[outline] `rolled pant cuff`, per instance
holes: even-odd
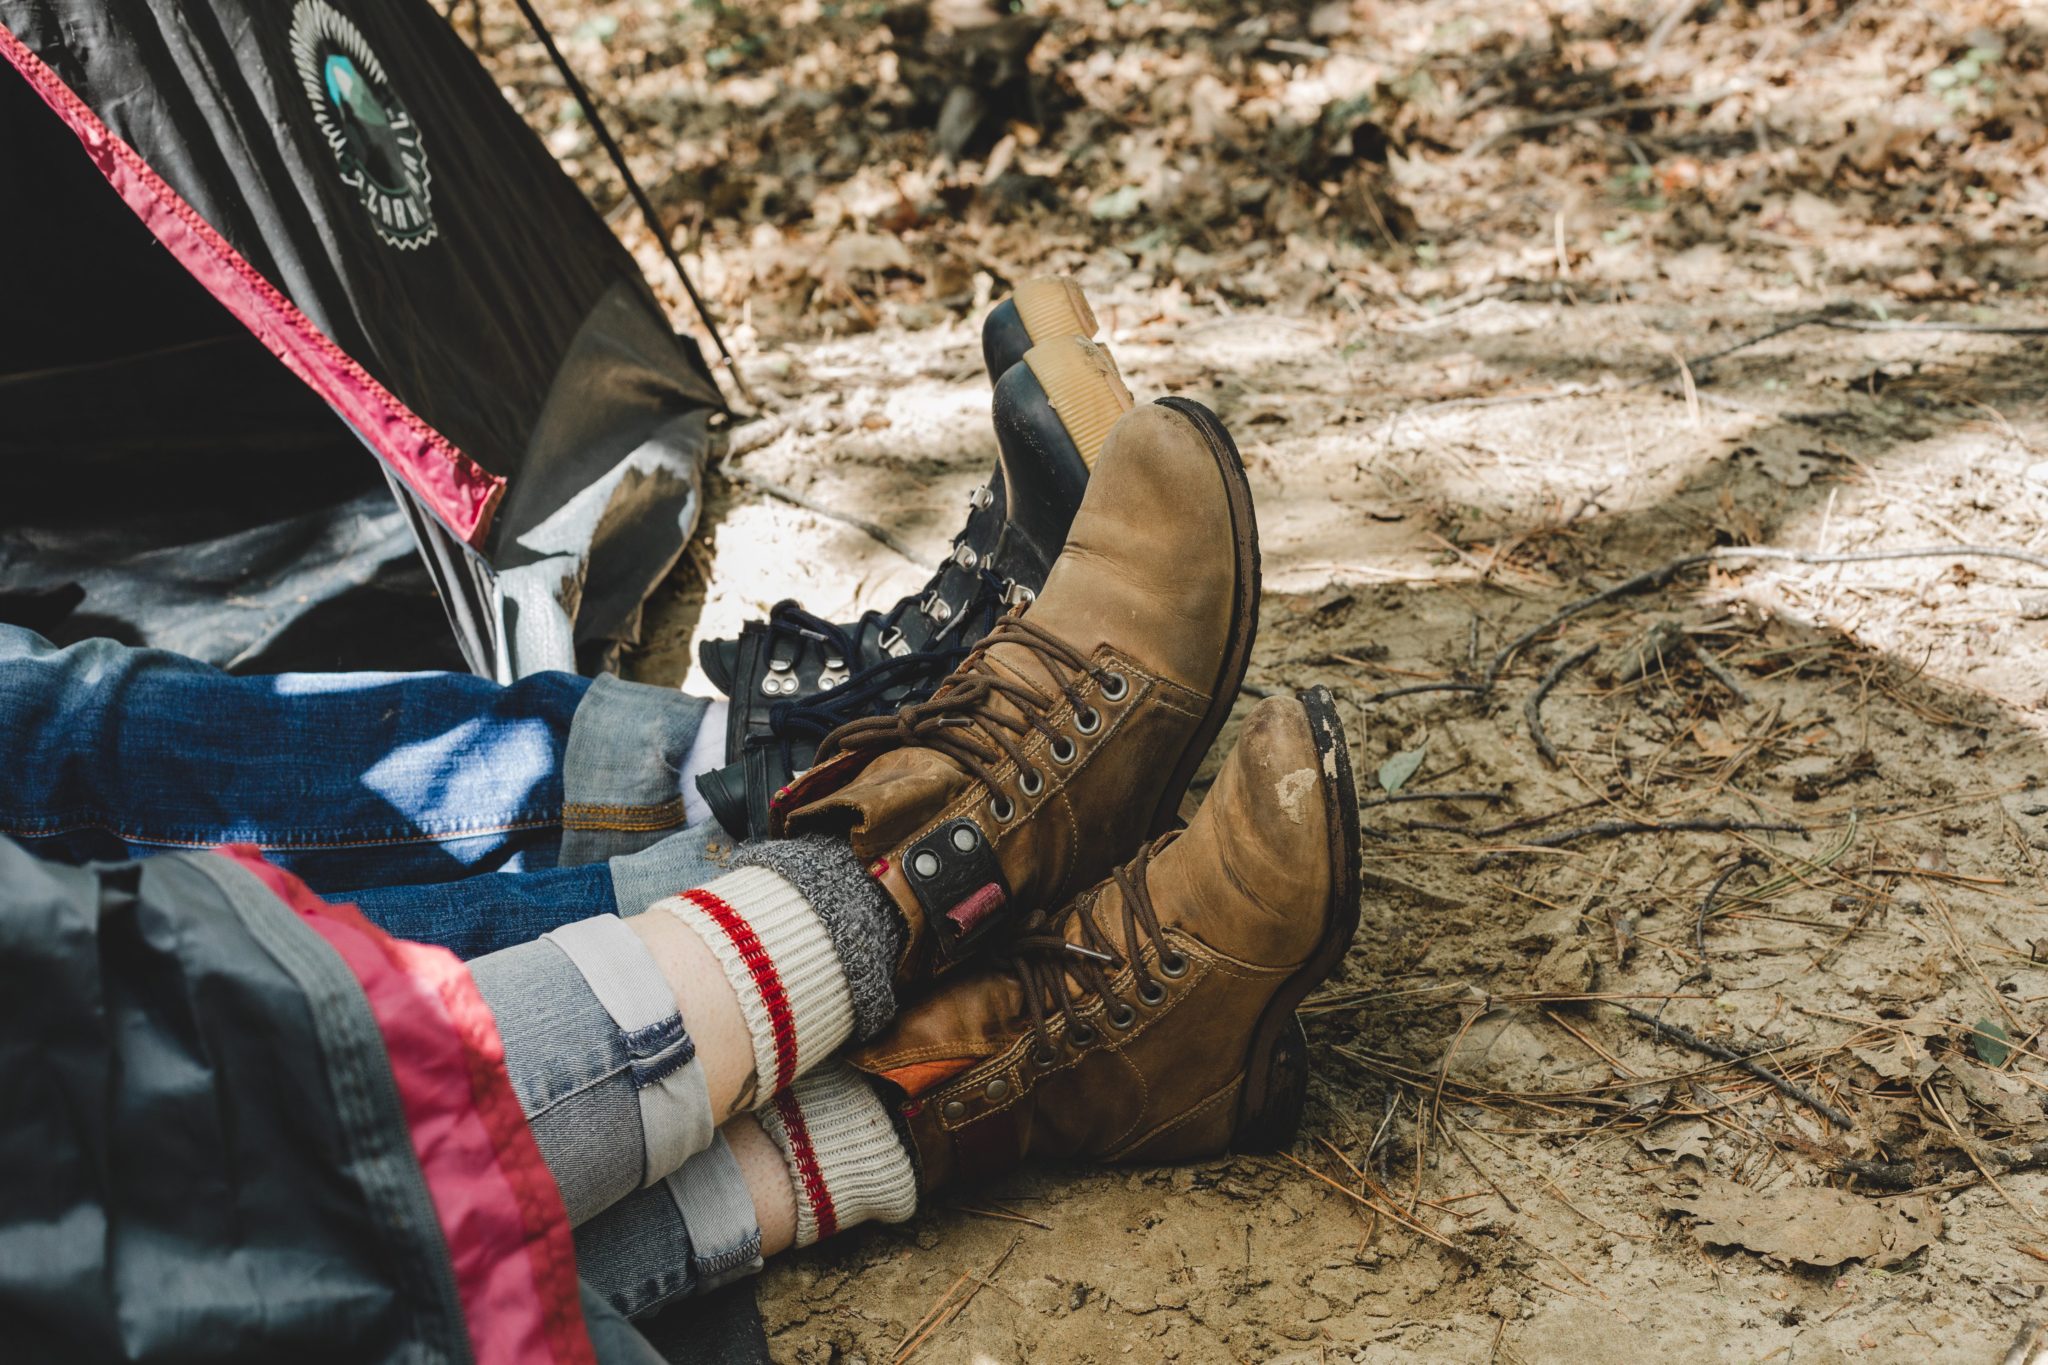
[[[555,931],[542,939],[478,958],[469,965],[473,979],[495,1017],[505,1051],[505,1067],[543,1156],[556,1180],[573,1224],[582,1222],[645,1185],[658,1182],[713,1139],[709,1090],[674,999],[636,935],[614,916],[599,916]]]
[[[611,857],[609,866],[618,915],[636,916],[658,901],[707,884],[728,870],[723,860],[730,859],[734,842],[715,821],[708,821],[636,852]]]
[[[761,1269],[761,1235],[741,1170],[722,1135],[656,1188],[635,1193],[576,1231],[577,1264],[583,1280],[618,1311],[631,1316],[643,1315],[678,1295],[703,1292]]]
[[[687,826],[682,777],[709,703],[673,690],[602,676],[593,681],[573,714],[563,760],[562,835],[559,860],[565,867],[645,850]]]

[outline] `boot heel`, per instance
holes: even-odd
[[[1025,365],[1031,370],[1086,466],[1092,469],[1112,426],[1135,405],[1107,349],[1077,336],[1035,346],[1025,357]]]
[[[1027,281],[991,311],[982,327],[984,362],[991,382],[997,381],[1035,345],[1063,336],[1094,337],[1098,323],[1079,285],[1067,277],[1042,277]]]
[[[1230,1146],[1232,1151],[1257,1153],[1279,1151],[1291,1145],[1298,1132],[1306,1100],[1309,1072],[1308,1043],[1298,1018],[1291,1015],[1263,1059],[1263,1080],[1258,1102],[1242,1113]],[[1254,1059],[1252,1071],[1259,1071],[1259,1059]]]
[[[1017,313],[1034,344],[1066,335],[1093,338],[1098,329],[1097,321],[1082,290],[1074,280],[1065,276],[1033,278],[1018,287],[1013,297]]]

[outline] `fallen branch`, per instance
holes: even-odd
[[[923,560],[911,546],[886,528],[878,524],[836,509],[776,482],[722,460],[715,468],[724,477],[813,513],[858,529],[910,561],[921,564]]]
[[[1845,315],[1846,304],[1834,308],[1789,319],[1755,335],[1707,353],[1686,358],[1670,372],[1636,382],[1631,388],[1661,382],[1689,372],[1697,383],[1705,381],[1705,370],[1715,361],[1808,326],[1820,326],[1838,330],[1881,333],[1891,332],[1950,333],[2020,336],[2048,335],[2048,324],[1993,324],[1931,320],[1893,320],[1857,318]]]
[[[2048,557],[2006,547],[1966,544],[1909,546],[1900,549],[1825,553],[1766,546],[1724,547],[1683,556],[1567,605],[1545,621],[1519,635],[1500,650],[1489,664],[1478,690],[1490,691],[1509,662],[1528,644],[1568,620],[1605,603],[1664,587],[1679,574],[1707,564],[1746,561],[1789,562],[1812,566],[1904,560],[1920,558],[1975,557],[2006,559],[2048,570]]]
[[[1690,1049],[1725,1062],[1750,1075],[1769,1084],[1790,1098],[1806,1106],[1840,1128],[1851,1131],[1855,1125],[1852,1117],[1776,1072],[1758,1063],[1753,1057],[1767,1054],[1747,1055],[1702,1037],[1681,1025],[1662,1021],[1658,1017],[1624,1004],[1608,1001],[1610,1005],[1637,1022],[1650,1028],[1655,1036],[1668,1038]]]
[[[1974,1164],[1968,1155],[1960,1151],[1951,1151],[1908,1161],[1885,1162],[1850,1158],[1834,1158],[1831,1165],[1836,1173],[1854,1177],[1878,1188],[1898,1191],[1911,1190],[1939,1183],[1948,1176],[1973,1168]],[[2005,1174],[2029,1171],[2048,1167],[2048,1143],[2039,1143],[2019,1151],[1991,1150],[1984,1155]]]
[[[1548,694],[1560,681],[1566,672],[1597,653],[1598,645],[1589,645],[1577,653],[1557,661],[1525,703],[1524,712],[1529,732],[1541,756],[1547,765],[1554,768],[1558,762],[1558,755],[1544,729],[1541,716],[1541,707]]]
[[[1474,870],[1489,866],[1525,849],[1555,848],[1584,839],[1608,838],[1647,833],[1673,833],[1778,832],[1808,834],[1809,828],[1798,823],[1742,820],[1719,817],[1706,817],[1665,822],[1634,820],[1602,821],[1525,841],[1518,849],[1497,851],[1480,859]]]
[[[1716,90],[1701,92],[1688,92],[1618,101],[1537,116],[1483,138],[1460,154],[1463,160],[1474,159],[1502,142],[1583,120],[1595,120],[1628,113],[1657,111],[1671,108],[1709,105],[1753,89],[1751,84],[1743,82]]]
[[[1737,862],[1723,872],[1713,883],[1702,902],[1696,919],[1695,932],[1696,949],[1700,959],[1702,972],[1711,977],[1711,969],[1704,940],[1704,931],[1707,922],[1712,916],[1714,906],[1725,884],[1737,873],[1748,867],[1763,866],[1765,861],[1751,853],[1745,852]]]
[[[1361,802],[1361,809],[1397,803],[1432,800],[1453,801],[1485,801],[1491,803],[1506,801],[1508,794],[1504,788],[1491,790],[1398,792]]]

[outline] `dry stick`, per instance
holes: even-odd
[[[926,1319],[937,1319],[924,1326],[925,1319],[919,1320],[923,1330],[900,1346],[892,1365],[902,1365],[921,1348],[932,1335],[946,1326],[965,1309],[983,1286],[992,1282],[993,1277],[1007,1261],[1020,1242],[1020,1238],[1014,1240],[984,1273],[977,1275],[971,1268],[960,1277],[927,1315]],[[947,1299],[970,1279],[976,1282],[972,1288],[939,1317]]]
[[[1618,101],[1536,116],[1483,138],[1462,152],[1460,159],[1469,160],[1482,155],[1496,145],[1537,132],[1587,119],[1595,120],[1625,113],[1654,111],[1690,105],[1702,106],[1715,103],[1754,88],[1751,83],[1741,82],[1721,89],[1702,92],[1686,92]]]
[[[1704,354],[1684,359],[1682,366],[1699,379],[1714,361],[1808,326],[1821,326],[1841,330],[1872,332],[1962,333],[2019,336],[2048,335],[2048,325],[2003,325],[1960,322],[1862,319],[1843,316],[1841,310],[1850,305],[1837,305],[1835,310],[1803,315],[1775,325],[1756,335]],[[1636,387],[1666,379],[1672,375],[1661,375],[1651,379],[1637,381]],[[1672,374],[1680,373],[1676,366]]]
[[[1896,1191],[1905,1191],[1939,1183],[1943,1177],[1974,1167],[1971,1157],[1960,1149],[1911,1161],[1884,1162],[1860,1159],[1834,1158],[1831,1165],[1837,1173],[1854,1177],[1878,1188]],[[2006,1175],[2048,1167],[2048,1141],[2017,1151],[1991,1150],[1986,1154]]]
[[[2009,1206],[2037,1229],[2043,1227],[2040,1218],[2033,1210],[2021,1204],[1998,1180],[1980,1158],[1941,1102],[1939,1095],[1929,1086],[1920,1092],[1933,1108],[1954,1137],[1956,1143],[1983,1177]]]
[[[1446,1238],[1414,1220],[1402,1215],[1394,1205],[1398,1203],[1376,1182],[1364,1177],[1366,1184],[1389,1201],[1389,1206],[1384,1206],[1372,1199],[1340,1183],[1296,1158],[1286,1151],[1277,1155],[1313,1178],[1327,1185],[1349,1198],[1417,1234],[1462,1255],[1469,1254]]]
[[[1554,768],[1558,763],[1558,754],[1545,732],[1540,714],[1542,705],[1549,692],[1559,683],[1567,671],[1595,655],[1599,648],[1597,644],[1588,646],[1577,653],[1562,659],[1553,666],[1525,703],[1524,712],[1529,731],[1541,756],[1547,765]]]
[[[1902,549],[1824,553],[1765,546],[1718,548],[1681,557],[1567,605],[1545,621],[1519,635],[1495,655],[1479,684],[1436,685],[1435,690],[1491,690],[1508,663],[1529,643],[1572,618],[1604,603],[1664,587],[1678,574],[1709,563],[1748,560],[1791,562],[1806,565],[1823,565],[1955,556],[2009,559],[2048,570],[2048,557],[2003,547],[1966,544],[1909,546]]]
[[[718,472],[728,479],[822,516],[856,528],[912,562],[922,564],[922,559],[909,544],[883,526],[831,507],[781,484],[734,465],[729,461],[722,461],[717,467]]]
[[[1397,803],[1432,800],[1455,801],[1483,801],[1496,804],[1507,799],[1509,793],[1503,789],[1487,790],[1396,792],[1358,803],[1362,809]]]
[[[1764,865],[1762,859],[1746,852],[1735,864],[1727,869],[1715,880],[1701,904],[1695,926],[1696,947],[1701,960],[1701,970],[1711,977],[1711,967],[1707,960],[1707,952],[1704,940],[1705,925],[1712,914],[1714,905],[1725,884],[1737,873],[1747,867]]]
[[[1777,1089],[1788,1097],[1808,1107],[1844,1130],[1854,1129],[1854,1120],[1847,1114],[1788,1079],[1754,1061],[1752,1057],[1701,1037],[1681,1025],[1663,1021],[1653,1015],[1618,1002],[1607,1002],[1639,1023],[1648,1026],[1657,1036],[1668,1037],[1682,1045],[1730,1064]]]
[[[1683,643],[1707,673],[1732,694],[1738,704],[1746,706],[1752,701],[1732,672],[1691,636],[1684,636]]]
[[[1553,848],[1588,838],[1607,838],[1646,833],[1690,832],[1697,833],[1758,832],[1810,833],[1808,826],[1790,822],[1757,821],[1709,817],[1661,822],[1638,820],[1603,821],[1526,841],[1516,847],[1490,852],[1476,862],[1473,870],[1480,870],[1525,851]]]

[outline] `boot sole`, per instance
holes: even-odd
[[[1241,1151],[1274,1151],[1290,1145],[1298,1129],[1308,1081],[1307,1042],[1294,1010],[1340,964],[1355,936],[1360,914],[1360,849],[1355,786],[1343,728],[1331,693],[1319,687],[1301,695],[1315,740],[1325,795],[1328,845],[1335,875],[1322,938],[1306,963],[1283,983],[1261,1015],[1252,1035],[1231,1149]]]
[[[1022,363],[1029,368],[1088,471],[1092,471],[1112,425],[1136,406],[1107,349],[1077,336],[1070,343],[1037,346],[1027,353]]]
[[[1025,282],[990,312],[983,325],[984,364],[993,385],[1034,346],[1065,335],[1093,338],[1098,329],[1097,321],[1079,285],[1065,277],[1042,277]]]
[[[1251,494],[1241,455],[1221,421],[1203,404],[1177,396],[1156,400],[1188,421],[1209,447],[1225,484],[1236,560],[1236,580],[1227,644],[1214,682],[1209,713],[1192,739],[1164,788],[1149,828],[1155,837],[1178,823],[1181,802],[1196,772],[1227,719],[1241,689],[1256,635],[1261,587],[1261,559]]]

